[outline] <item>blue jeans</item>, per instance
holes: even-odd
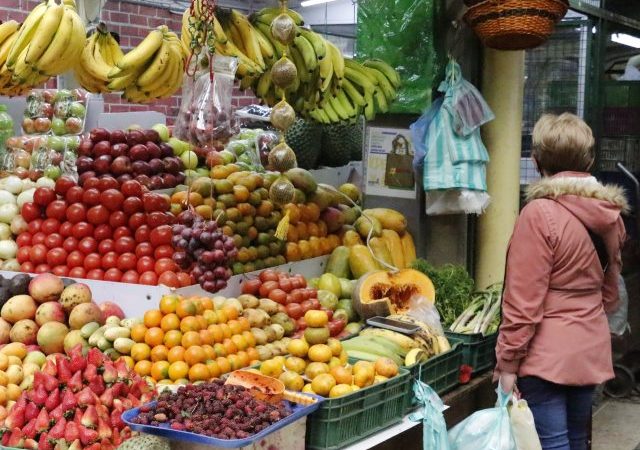
[[[591,413],[592,399],[595,386],[569,386],[556,384],[533,376],[518,378],[517,385],[523,397],[527,402],[533,414],[537,431],[542,445],[543,450],[586,450],[588,445],[588,426]]]

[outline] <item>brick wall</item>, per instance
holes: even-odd
[[[148,33],[151,29],[163,24],[168,26],[171,30],[179,34],[181,29],[181,15],[172,13],[167,9],[115,0],[107,0],[102,12],[101,19],[106,22],[110,30],[120,34],[120,44],[125,52],[132,47],[138,44]],[[132,104],[122,100],[118,94],[108,94],[104,95],[105,112],[121,112],[154,110],[165,114],[171,124],[179,109],[181,98],[180,91],[171,98],[157,101],[147,105]],[[39,3],[32,0],[3,0],[0,4],[0,20],[4,21],[11,19],[21,21],[25,18],[28,12]],[[234,106],[244,106],[257,101],[249,91],[243,93],[236,88],[234,92],[233,101]]]

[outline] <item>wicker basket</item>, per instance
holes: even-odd
[[[536,47],[544,43],[552,33],[555,25],[566,13],[568,9],[568,2],[564,0],[486,0],[475,4],[466,12],[464,17],[465,21],[474,31],[486,47],[503,50],[522,50]],[[475,0],[466,0],[473,4]]]

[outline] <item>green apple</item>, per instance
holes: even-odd
[[[318,285],[318,290],[324,290],[328,291],[332,293],[339,298],[342,293],[342,289],[340,279],[336,276],[330,273],[324,273],[320,278]]]
[[[173,154],[176,156],[181,156],[185,152],[190,150],[190,144],[174,137],[172,137],[166,142],[173,150]]]
[[[180,156],[180,158],[183,162],[186,169],[195,169],[198,165],[198,158],[195,152],[194,152],[190,150],[183,152]]]
[[[131,124],[131,125],[127,127],[127,131],[138,130],[142,130],[142,127],[140,125],[136,124]]]
[[[236,161],[236,159],[235,155],[231,152],[227,150],[224,150],[220,152],[220,156],[222,156],[225,165],[230,164]]]
[[[190,169],[186,169],[185,172],[185,182],[188,186],[194,180],[201,177],[199,173],[194,170]]]
[[[86,113],[86,109],[82,103],[78,102],[74,102],[70,104],[69,111],[71,116],[73,117],[80,118],[84,118]]]
[[[48,139],[48,145],[51,149],[56,151],[57,152],[63,152],[65,148],[65,139],[57,136],[49,136]]]
[[[44,172],[44,176],[49,178],[53,180],[57,180],[61,175],[61,169],[57,166],[56,166],[51,165],[46,168]]]
[[[210,172],[209,171],[206,167],[197,167],[199,168],[195,169],[197,173],[204,177],[208,177],[210,176]]]
[[[62,119],[56,117],[52,120],[51,125],[52,130],[54,134],[58,136],[66,134],[66,128],[65,121]]]
[[[152,129],[158,133],[160,138],[162,142],[165,142],[169,141],[170,135],[168,127],[164,124],[159,123],[152,126]]]

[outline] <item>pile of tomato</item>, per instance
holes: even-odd
[[[82,187],[68,177],[62,177],[56,181],[55,188],[40,187],[35,190],[33,201],[24,204],[21,211],[22,216],[27,223],[27,230],[19,234],[16,240],[18,247],[17,258],[22,271],[34,273],[50,272],[61,276],[152,285],[163,284],[170,287],[179,287],[194,284],[192,277],[187,273],[180,271],[172,258],[174,250],[171,244],[172,234],[171,225],[176,218],[169,211],[169,197],[161,194],[150,192],[137,181],[131,180],[120,183],[112,177],[95,178],[87,180]]]

